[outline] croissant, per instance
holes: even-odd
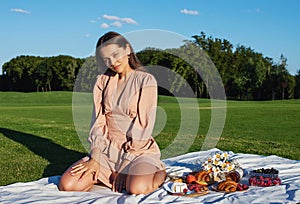
[[[202,181],[209,182],[210,181],[210,177],[208,172],[204,171],[199,171],[201,172],[197,172],[195,175],[195,176],[197,180],[198,181]]]
[[[225,186],[225,192],[235,192],[237,187],[237,186],[233,184],[229,184]]]
[[[231,180],[237,182],[240,180],[240,176],[238,172],[234,171],[236,172],[230,172],[230,173],[226,175],[226,180]]]
[[[237,189],[237,185],[238,183],[234,181],[230,180],[225,180],[227,181],[223,181],[219,183],[218,182],[217,190],[220,191],[224,191],[229,193],[230,192],[235,192]]]
[[[226,183],[224,181],[219,183],[218,182],[217,189],[219,191],[224,191]]]

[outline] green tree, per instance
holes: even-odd
[[[52,90],[60,90],[69,91],[73,90],[76,74],[81,65],[76,59],[70,56],[60,55],[58,56],[49,58],[47,63],[49,68],[53,69],[53,73]]]
[[[286,95],[288,84],[288,77],[289,75],[287,69],[286,70],[287,64],[287,58],[282,55],[280,57],[280,64],[278,66],[280,74],[279,81],[280,81],[280,85],[282,89],[281,90],[281,99],[284,99],[288,96]]]
[[[300,99],[300,69],[298,69],[296,74],[295,77],[295,85],[294,94],[294,98],[299,99]]]
[[[40,59],[39,57],[30,56],[26,56],[22,55],[23,56],[18,56],[7,62],[2,66],[3,71],[7,77],[8,82],[10,86],[10,90],[13,91],[35,91],[35,86],[31,78],[30,71],[30,70],[35,69]]]

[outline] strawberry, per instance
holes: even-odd
[[[242,186],[243,190],[246,190],[250,187],[248,185],[244,184],[242,184]]]
[[[237,185],[237,190],[240,191],[244,190],[243,189],[242,185],[240,184]]]
[[[189,187],[188,188],[190,191],[194,190],[195,186],[196,188],[195,184],[191,184],[187,186]]]
[[[183,193],[185,193],[185,195],[188,191],[188,189],[186,187],[184,190],[183,188]]]
[[[200,190],[198,186],[196,186],[194,190],[196,192],[200,192]]]

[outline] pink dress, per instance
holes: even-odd
[[[127,77],[126,81],[122,83],[118,83],[119,74],[105,74],[99,75],[95,85],[93,93],[94,101],[94,107],[89,140],[91,147],[91,157],[97,160],[100,164],[100,171],[99,180],[109,187],[112,187],[110,177],[112,172],[118,171],[123,161],[125,160],[129,161],[131,166],[140,162],[144,162],[152,164],[158,170],[162,170],[165,168],[163,163],[160,159],[161,154],[158,146],[151,134],[155,123],[157,100],[157,84],[155,78],[150,74],[139,70],[135,70]],[[145,174],[150,173],[145,168]]]

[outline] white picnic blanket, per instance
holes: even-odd
[[[207,194],[199,197],[192,198],[180,196],[175,196],[169,195],[163,187],[148,195],[129,195],[113,192],[107,188],[96,186],[89,192],[62,192],[58,190],[57,186],[60,176],[54,176],[27,183],[16,183],[5,186],[0,186],[0,203],[12,203],[14,204],[21,203],[97,203],[101,204],[108,203],[126,203],[130,204],[139,203],[150,203],[154,204],[161,203],[249,203],[296,203],[300,202],[300,161],[287,159],[276,156],[265,156],[250,154],[244,154],[238,153],[234,155],[245,171],[245,175],[241,182],[247,182],[247,172],[254,169],[261,168],[275,168],[279,170],[279,176],[282,181],[282,185],[270,187],[255,187],[251,186],[247,191],[227,194],[211,191]],[[171,158],[164,160],[167,168],[167,172],[173,174],[181,174],[193,171],[199,167],[199,160],[204,159],[220,150],[215,148],[207,151],[194,152]]]

